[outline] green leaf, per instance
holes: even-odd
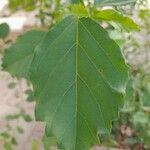
[[[45,32],[41,31],[30,31],[26,33],[25,34],[20,36],[15,43],[8,48],[5,52],[3,60],[3,67],[5,71],[11,72],[12,75],[17,77],[19,78],[23,77],[28,78],[29,73],[29,69],[32,61],[33,60],[34,52],[35,48],[40,41],[43,37],[45,34]]]
[[[88,13],[87,8],[86,9],[83,5],[79,4],[78,5],[74,4],[75,5],[71,5],[67,8],[69,8],[69,14],[73,14],[78,16],[79,17],[88,17]]]
[[[34,1],[36,0],[20,0],[22,1],[18,0],[9,0],[9,8],[14,11],[18,10],[19,9],[23,9],[27,11],[32,11],[37,8],[37,4],[36,6],[37,1],[40,1],[38,0]]]
[[[9,133],[5,132],[1,132],[3,133],[0,133],[0,137],[1,136],[6,139],[10,138],[10,137]]]
[[[106,10],[97,11],[93,11],[92,14],[93,18],[107,21],[111,21],[119,23],[125,30],[130,31],[138,31],[140,30],[138,25],[129,17],[123,15],[119,12],[112,9],[104,9]]]
[[[38,150],[39,148],[38,149],[40,142],[38,140],[34,139],[33,141],[32,139],[32,146],[31,150]]]
[[[16,87],[16,83],[14,82],[10,82],[8,85],[9,90],[10,89],[14,89]]]
[[[13,150],[12,145],[10,142],[5,142],[4,145],[4,149],[7,150]]]
[[[8,36],[10,28],[9,30],[9,27],[7,23],[3,23],[1,24],[0,25],[0,38],[4,39],[5,38]]]
[[[53,146],[57,146],[57,139],[54,137],[50,137],[44,136],[43,139],[44,149],[47,150],[51,150],[49,149]]]
[[[98,135],[102,133],[110,132],[111,126],[111,121],[115,119],[118,115],[118,111],[123,103],[123,94],[125,90],[126,83],[128,76],[127,69],[119,47],[113,40],[109,38],[108,33],[98,24],[89,18],[78,18],[74,16],[69,16],[52,29],[51,31],[47,33],[45,37],[40,44],[36,47],[34,59],[30,69],[31,73],[30,79],[33,85],[34,94],[36,99],[36,112],[35,110],[36,120],[45,121],[46,123],[46,132],[48,136],[54,135],[57,139],[59,146],[68,150],[87,150],[93,145],[99,143]]]
[[[25,93],[27,96],[27,101],[29,102],[33,102],[34,100],[34,95],[33,90],[29,89],[28,88],[25,92]]]
[[[24,114],[23,116],[22,114],[22,118],[27,122],[31,122],[32,120],[31,116],[27,114]]]
[[[18,143],[16,139],[14,138],[16,137],[12,137],[11,142],[13,145],[18,145]]]
[[[94,0],[95,2],[96,3],[102,5],[123,5],[131,3],[136,2],[136,0]]]
[[[16,128],[18,132],[18,133],[23,134],[24,133],[24,129],[22,127],[18,126]]]
[[[146,113],[138,111],[139,112],[134,113],[132,120],[133,120],[134,124],[138,124],[136,125],[143,124],[149,124],[149,115],[146,114]]]
[[[12,115],[7,115],[6,118],[7,121],[14,120],[18,119],[20,116],[19,114],[10,114]]]
[[[72,4],[78,4],[83,1],[81,0],[70,0]]]

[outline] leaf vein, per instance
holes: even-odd
[[[104,49],[100,44],[95,38],[92,34],[83,23],[79,20],[79,21],[83,27],[91,36],[98,45],[102,50],[112,65],[117,71],[118,72],[120,72],[118,68],[114,65],[111,59],[105,51]]]
[[[58,59],[58,62],[55,66],[53,70],[50,72],[46,82],[46,84],[44,84],[44,86],[41,91],[39,97],[40,97],[42,93],[48,84],[51,77],[54,73],[59,65],[60,65],[63,60],[71,50],[75,45],[74,43],[69,49],[60,59],[59,61]]]

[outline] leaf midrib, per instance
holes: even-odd
[[[78,80],[77,82],[78,78],[78,75],[77,77],[78,73],[78,45],[79,41],[78,43],[79,39],[78,35],[79,31],[78,28],[79,24],[78,19],[77,17],[77,22],[76,37],[76,81],[75,79],[76,83],[76,110],[75,115],[76,113],[75,117],[76,115],[75,120],[76,118],[75,125],[75,141],[74,150],[76,150],[77,140],[77,128],[78,124],[77,126],[78,122],[77,118],[78,112],[78,93],[77,95],[78,91]]]

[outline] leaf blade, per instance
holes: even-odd
[[[29,76],[29,69],[34,56],[34,52],[35,48],[39,42],[43,37],[45,33],[46,32],[33,30],[28,32],[23,35],[20,36],[14,44],[13,44],[7,49],[6,50],[4,54],[3,62],[2,67],[3,65],[3,70],[10,72],[13,76],[15,76],[19,78],[28,78]]]
[[[125,30],[130,31],[140,31],[140,29],[138,25],[130,18],[127,16],[122,15],[122,14],[115,10],[111,9],[103,9],[105,10],[97,11],[93,12],[93,16],[96,20],[97,19],[108,21],[113,21],[120,24]]]
[[[55,135],[58,141],[61,146],[70,150],[74,150],[87,149],[93,145],[99,143],[98,136],[97,138],[98,132],[109,132],[111,127],[111,122],[117,115],[118,109],[122,104],[123,100],[123,96],[120,90],[120,87],[124,91],[127,78],[127,70],[121,53],[118,46],[113,41],[109,39],[108,34],[95,22],[88,18],[83,18],[79,19],[71,15],[64,20],[51,31],[47,35],[41,44],[39,45],[31,67],[31,80],[34,88],[37,101],[36,110],[36,119],[39,120],[46,121],[46,131],[48,135]],[[112,65],[109,59],[115,64],[119,71],[113,72]],[[116,52],[110,56],[110,52],[112,47],[118,53],[116,58]],[[104,70],[102,75],[97,69],[98,65]],[[111,71],[117,78],[112,80],[112,76],[108,76]],[[108,42],[111,43],[111,47],[107,46],[103,38]],[[98,52],[106,59],[100,61],[96,58],[102,58]],[[99,94],[99,89],[104,89],[103,94]],[[90,53],[95,51],[93,54],[96,59],[93,66],[94,57]],[[111,110],[111,114],[104,109],[107,104],[107,110]],[[115,98],[112,102],[108,101],[111,97]],[[99,33],[103,35],[99,40]],[[105,45],[102,49],[99,44]],[[90,28],[91,33],[85,28]],[[94,114],[99,115],[94,117]],[[53,39],[50,42],[49,39]],[[105,50],[105,53],[101,51]],[[42,53],[43,49],[45,53]],[[109,58],[105,55],[109,55]],[[119,59],[119,65],[117,64]],[[105,65],[106,61],[108,65]],[[88,53],[89,57],[86,53]]]

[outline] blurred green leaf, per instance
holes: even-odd
[[[13,145],[17,145],[18,144],[15,138],[16,137],[12,137],[11,142]]]
[[[23,9],[27,11],[31,11],[35,9],[36,7],[37,1],[35,0],[9,0],[9,8],[13,10],[14,11],[18,10],[19,9]]]
[[[133,88],[133,81],[131,77],[127,84],[126,91],[125,100],[131,103],[131,102],[133,98],[134,89]]]
[[[38,140],[32,140],[32,148],[30,149],[34,150],[38,150],[39,142]]]
[[[7,121],[18,119],[20,116],[19,114],[11,114],[9,115],[8,115],[5,117]]]
[[[12,145],[10,142],[5,142],[4,145],[5,150],[13,150]]]
[[[107,21],[111,21],[119,23],[125,30],[130,31],[138,31],[140,30],[138,25],[129,17],[123,15],[119,12],[115,10],[111,9],[106,9],[104,10],[99,11],[97,10],[92,12],[92,16],[93,18]]]
[[[43,139],[44,147],[45,150],[51,150],[49,149],[53,146],[56,146],[57,144],[57,139],[54,137],[48,137],[45,135]]]
[[[142,97],[143,106],[150,107],[150,90],[149,89],[145,87],[145,88],[142,89],[142,96],[141,99]]]
[[[149,122],[149,118],[148,120],[149,117],[146,113],[139,111],[135,113],[134,112],[133,119],[134,124],[140,124],[138,123],[143,124],[148,124]]]
[[[131,3],[136,2],[136,0],[94,0],[95,2],[96,3],[102,5],[123,5]]]
[[[22,127],[18,126],[16,127],[18,128],[16,128],[19,134],[20,132],[20,134],[24,133],[24,129]]]
[[[22,115],[22,118],[27,122],[31,122],[33,120],[30,115],[26,114]]]
[[[8,132],[2,132],[1,134],[0,132],[0,136],[2,136],[4,138],[8,139],[10,136]]]
[[[33,102],[34,100],[34,95],[32,90],[31,89],[27,89],[25,92],[25,93],[27,96],[27,101],[29,102]]]
[[[83,0],[70,0],[72,4],[78,4]]]
[[[88,13],[87,8],[86,9],[83,5],[79,4],[80,5],[71,5],[67,8],[69,8],[69,13],[72,14],[77,15],[79,17],[88,17]]]
[[[127,137],[125,140],[126,145],[132,145],[136,144],[140,142],[139,139],[134,137],[135,138],[131,137]]]
[[[11,82],[8,84],[8,88],[11,89],[15,88],[16,84],[15,82]]]
[[[0,38],[4,39],[5,38],[8,36],[10,30],[8,24],[7,23],[3,23],[1,24],[0,25]]]

